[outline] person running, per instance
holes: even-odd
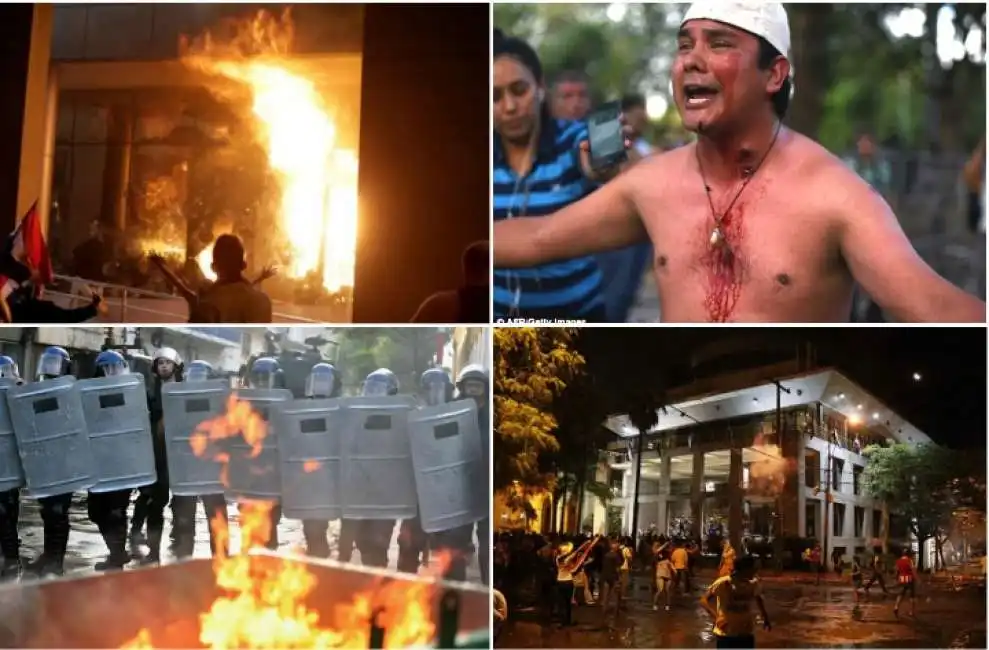
[[[681,587],[684,594],[689,594],[690,590],[689,561],[688,551],[684,546],[682,541],[678,541],[672,551],[670,558],[674,571],[672,588]]]
[[[851,567],[851,579],[853,587],[854,598],[856,603],[860,601],[862,586],[863,588],[863,570],[858,555],[853,555]]]
[[[700,599],[700,604],[715,620],[713,631],[717,648],[755,648],[753,605],[757,607],[762,617],[764,630],[771,631],[771,625],[755,572],[755,560],[750,556],[743,556],[736,559],[731,575],[720,577],[714,581]]]
[[[725,577],[730,575],[733,571],[733,567],[736,555],[735,551],[729,540],[723,540],[722,554],[718,572],[719,577]]]
[[[874,583],[878,582],[882,590],[884,595],[888,596],[889,592],[886,586],[883,573],[885,568],[881,550],[876,547],[871,563],[871,570],[870,577],[864,588],[864,594],[868,597],[870,589]]]
[[[905,596],[909,596],[910,608],[910,616],[915,617],[915,598],[916,568],[912,558],[912,551],[909,549],[904,549],[901,556],[896,562],[895,567],[897,575],[897,581],[900,587],[900,592],[897,597],[893,609],[894,616],[898,618],[900,605]]]
[[[675,569],[670,557],[670,553],[664,549],[660,553],[656,566],[656,590],[653,602],[653,610],[658,612],[658,606],[661,595],[665,594],[665,610],[670,611],[675,581],[674,576],[680,572]]]

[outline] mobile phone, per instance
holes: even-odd
[[[627,160],[627,155],[622,127],[620,120],[621,109],[620,102],[610,102],[601,106],[590,114],[588,119],[589,142],[592,167],[596,170],[611,167]]]

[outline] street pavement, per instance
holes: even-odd
[[[919,585],[916,618],[909,617],[909,606],[902,604],[899,620],[892,613],[894,597],[884,598],[876,588],[868,599],[862,602],[856,614],[852,587],[846,582],[833,578],[817,587],[808,576],[785,574],[763,578],[763,589],[772,626],[771,631],[757,631],[757,647],[780,648],[986,648],[986,601],[984,588],[966,587],[957,590],[947,583],[922,580]],[[679,596],[670,612],[652,610],[645,577],[633,578],[633,598],[624,612],[605,621],[600,608],[584,606],[575,609],[575,625],[568,628],[544,625],[533,611],[514,612],[496,639],[496,647],[504,648],[714,648],[710,617],[697,604],[702,591],[713,578],[713,573],[702,573],[695,581],[695,589],[690,596]]]
[[[84,495],[76,494],[70,513],[71,530],[65,565],[66,574],[80,575],[94,572],[93,565],[106,557],[107,549],[95,525],[87,519]],[[43,534],[38,501],[24,497],[21,502],[21,512],[19,530],[22,543],[21,555],[32,560],[42,552]],[[278,528],[280,553],[304,553],[304,540],[301,521],[283,519]],[[201,504],[198,504],[196,516],[196,537],[194,558],[210,558],[208,524]],[[236,506],[232,504],[228,508],[230,524],[231,551],[236,552],[239,546],[239,528],[236,523],[238,515]],[[171,522],[170,508],[165,509],[166,520],[162,554],[163,563],[174,561],[174,556],[168,551]],[[340,521],[330,522],[329,537],[332,558],[336,557]],[[389,568],[396,569],[398,554],[397,538],[398,530],[396,526],[388,556]],[[479,566],[475,555],[468,568],[468,581],[480,582]],[[360,552],[355,548],[351,563],[360,564]]]

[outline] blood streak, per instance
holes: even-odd
[[[726,214],[721,223],[721,229],[727,245],[717,246],[710,246],[710,229],[714,226],[709,222],[705,222],[706,229],[704,233],[705,252],[700,259],[707,273],[707,287],[704,302],[709,322],[729,322],[740,296],[742,284],[742,250],[744,217],[742,204],[737,204]]]

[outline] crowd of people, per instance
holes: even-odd
[[[539,534],[516,531],[497,534],[494,540],[493,584],[495,588],[496,632],[515,616],[534,615],[545,625],[575,626],[574,608],[593,608],[590,622],[612,628],[637,598],[633,583],[647,582],[651,610],[666,612],[696,606],[710,615],[717,648],[755,648],[755,628],[772,629],[758,574],[763,561],[747,551],[743,542],[741,553],[727,540],[722,540],[717,553],[706,552],[702,540],[670,536],[649,532],[640,536],[636,545],[630,536]],[[897,593],[892,612],[898,617],[901,605],[908,601],[910,616],[915,615],[917,571],[909,548],[905,548],[892,567],[887,567],[882,551],[876,548],[869,558],[853,556],[847,574],[856,604],[870,595],[870,589],[877,585],[884,597]],[[819,543],[813,543],[803,554],[804,565],[814,574],[818,586],[827,566]],[[844,577],[844,561],[837,555],[832,559],[835,572]],[[887,588],[888,569],[893,568],[894,589]],[[713,575],[700,567],[717,561]]]

